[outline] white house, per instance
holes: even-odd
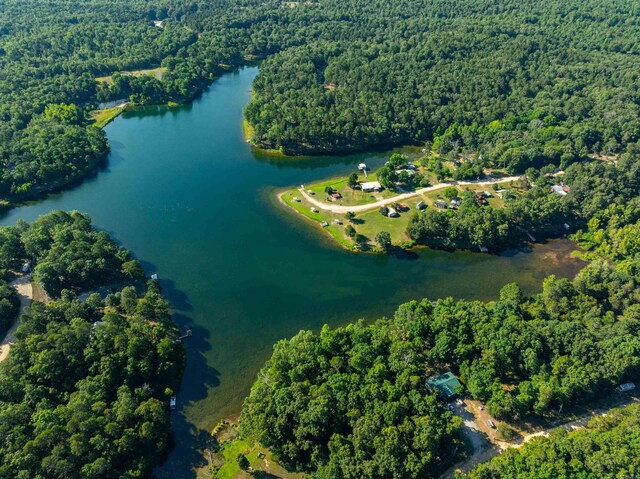
[[[392,207],[388,207],[387,212],[387,216],[390,217],[398,217],[399,215],[399,213]]]
[[[377,181],[372,181],[370,182],[366,182],[360,183],[361,190],[364,192],[368,192],[379,191],[381,190],[381,186],[379,182]]]

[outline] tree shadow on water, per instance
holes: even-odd
[[[187,330],[191,332],[189,336],[182,339],[186,354],[186,366],[180,390],[177,395],[177,410],[171,413],[171,430],[170,449],[164,463],[154,471],[154,477],[166,479],[196,479],[195,469],[206,466],[207,462],[201,451],[211,446],[213,439],[209,431],[198,428],[187,419],[186,408],[206,398],[210,389],[220,385],[220,373],[207,363],[206,353],[211,350],[210,338],[211,334],[206,328],[195,323],[194,319],[188,314],[193,308],[186,293],[178,289],[173,281],[160,277],[159,282],[163,294],[172,307],[172,318],[181,333],[186,335]],[[157,270],[153,264],[143,262],[143,266],[148,273]]]

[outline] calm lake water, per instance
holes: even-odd
[[[374,319],[392,313],[399,303],[414,299],[450,296],[473,299],[493,299],[503,284],[517,280],[526,292],[534,292],[547,274],[574,276],[582,263],[568,257],[572,244],[561,240],[537,247],[532,251],[513,251],[499,256],[465,252],[417,251],[413,259],[352,254],[335,246],[312,226],[284,211],[274,198],[277,189],[351,171],[363,159],[373,167],[384,162],[386,155],[376,154],[334,158],[278,159],[255,153],[243,140],[242,110],[250,96],[251,83],[258,71],[254,66],[223,76],[191,106],[174,109],[152,108],[123,115],[105,128],[113,150],[105,167],[74,188],[41,201],[12,210],[1,218],[0,225],[14,224],[18,218],[30,221],[40,215],[56,209],[88,211],[97,226],[107,231],[141,259],[148,273],[156,272],[175,311],[175,320],[181,329],[191,328],[194,336],[186,341],[188,364],[178,401],[180,409],[173,414],[177,446],[160,475],[164,477],[193,477],[191,466],[199,459],[192,447],[205,439],[209,430],[223,417],[237,413],[260,366],[268,358],[275,342],[304,329],[318,329],[325,323],[336,326],[358,318]]]

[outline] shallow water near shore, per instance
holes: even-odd
[[[14,224],[19,218],[29,221],[54,209],[79,210],[90,214],[96,226],[107,231],[142,260],[148,274],[156,272],[174,310],[176,323],[182,330],[191,329],[194,335],[186,341],[188,364],[178,402],[179,410],[173,413],[176,448],[158,475],[171,478],[194,477],[192,469],[201,459],[193,447],[203,443],[212,427],[222,418],[237,413],[259,368],[269,356],[274,343],[303,329],[318,329],[325,323],[335,326],[360,318],[371,320],[393,313],[398,304],[414,299],[448,297],[492,300],[504,284],[516,280],[528,294],[539,289],[543,278],[550,274],[572,277],[584,263],[568,255],[574,246],[566,239],[497,255],[417,249],[410,255],[394,257],[350,253],[341,249],[313,225],[309,225],[278,204],[275,193],[283,188],[350,172],[363,160],[373,167],[383,164],[388,154],[378,153],[326,158],[278,158],[256,152],[243,140],[242,109],[250,97],[250,85],[258,70],[255,66],[222,76],[193,105],[171,109],[156,107],[126,112],[106,127],[112,150],[106,165],[74,188],[12,210],[0,218],[0,225]]]

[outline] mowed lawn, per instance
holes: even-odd
[[[264,477],[284,479],[301,479],[305,475],[298,473],[290,473],[274,461],[271,452],[267,449],[256,445],[252,446],[247,442],[241,439],[237,439],[231,442],[223,444],[219,452],[224,458],[224,465],[220,468],[215,476],[218,479],[249,479],[255,476],[259,477],[260,471],[269,474]],[[241,470],[237,462],[237,458],[239,454],[244,454],[247,458],[254,474],[247,472]]]
[[[406,234],[411,218],[418,213],[417,205],[420,201],[424,202],[426,208],[446,211],[435,206],[436,200],[443,200],[448,208],[450,201],[445,195],[445,191],[450,188],[454,188],[461,193],[467,189],[473,191],[482,189],[490,192],[494,196],[488,199],[489,207],[500,208],[504,207],[504,201],[499,198],[492,187],[454,186],[448,186],[437,190],[422,194],[400,201],[399,204],[405,206],[404,211],[398,210],[399,216],[394,218],[382,215],[379,209],[375,207],[368,211],[357,214],[355,219],[351,222],[345,219],[344,214],[333,213],[329,211],[316,209],[297,189],[286,191],[281,197],[284,203],[316,224],[318,228],[324,230],[343,247],[350,250],[358,249],[356,243],[360,244],[360,250],[376,250],[378,246],[375,240],[377,234],[382,231],[388,232],[391,236],[393,245],[406,247],[411,245],[411,238]],[[324,186],[331,186],[339,191],[341,186],[349,190],[345,178],[332,180],[317,184],[312,187],[305,185],[305,189],[314,191],[314,198],[319,199],[326,198]],[[345,229],[349,224],[356,229],[356,235],[353,239],[347,236]],[[496,189],[510,188],[509,183],[502,183]],[[328,224],[324,227],[320,227],[323,222]],[[390,196],[397,196],[393,191]]]
[[[338,177],[321,182],[305,185],[305,191],[313,191],[317,200],[329,204],[334,204],[346,206],[352,206],[370,204],[382,199],[391,198],[399,193],[385,189],[378,193],[370,192],[362,192],[359,188],[353,189],[348,186],[348,177]],[[358,172],[358,183],[373,181],[377,181],[377,173],[369,173],[367,178],[360,172]],[[340,200],[329,197],[325,191],[326,187],[331,187],[343,196]]]

